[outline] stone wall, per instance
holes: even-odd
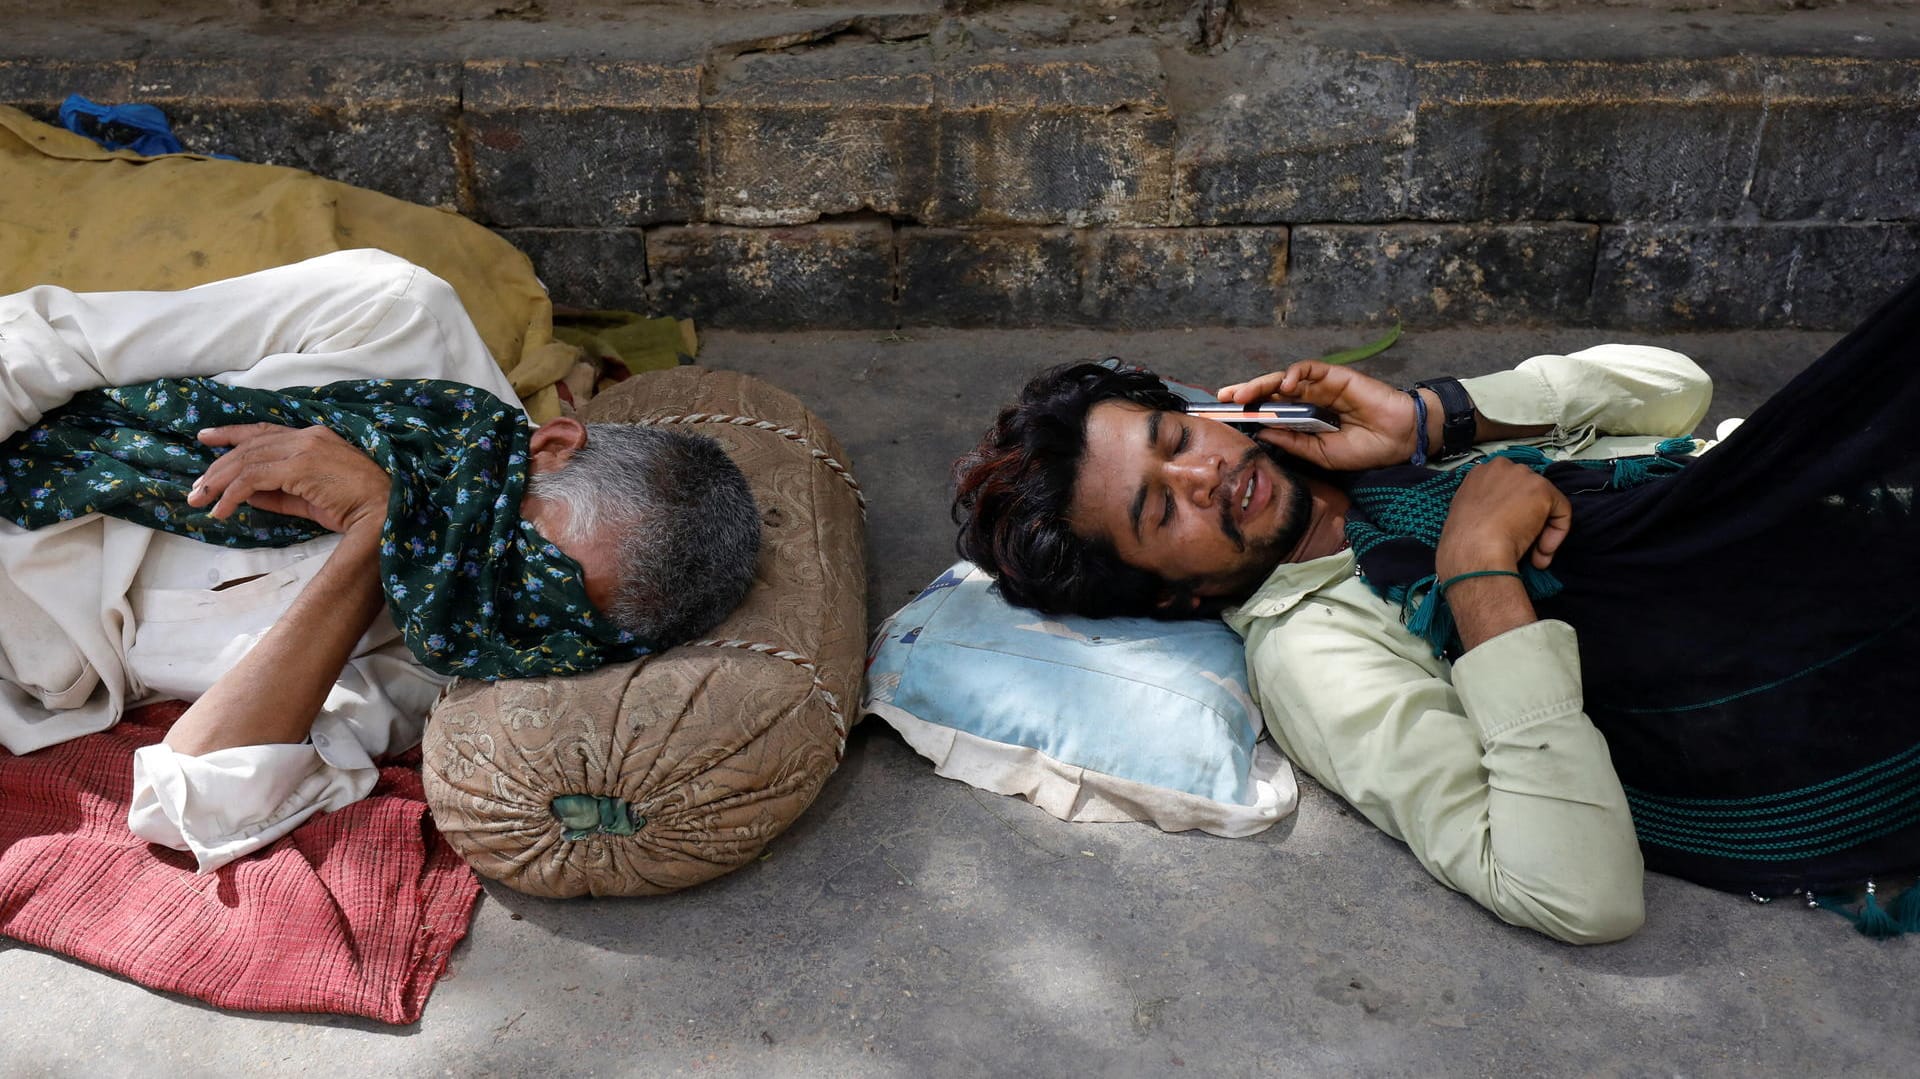
[[[1213,48],[1044,8],[1023,18],[787,11],[751,27],[592,25],[502,28],[399,48],[309,27],[305,37],[354,47],[299,49],[257,31],[120,58],[13,42],[0,57],[0,98],[44,115],[68,92],[161,104],[189,145],[299,167],[470,215],[521,245],[562,302],[665,310],[732,327],[956,326],[1584,322],[1637,327],[1842,327],[1920,266],[1920,23],[1853,10],[1812,22],[1659,18],[1607,35],[1608,16],[1391,18],[1291,32],[1247,30]]]

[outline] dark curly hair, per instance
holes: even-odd
[[[1195,613],[1185,599],[1189,586],[1125,564],[1106,541],[1075,534],[1068,519],[1075,480],[1085,447],[1085,420],[1095,404],[1116,399],[1158,410],[1185,412],[1186,402],[1150,371],[1085,362],[1056,366],[1031,379],[1015,404],[1004,409],[978,445],[954,465],[953,516],[960,529],[956,545],[960,555],[993,575],[1008,601],[1045,612],[1099,617],[1120,616],[1186,617]]]

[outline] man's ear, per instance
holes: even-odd
[[[559,417],[541,425],[531,436],[529,447],[531,455],[530,468],[533,473],[551,472],[564,467],[573,454],[587,444],[586,427],[578,421],[568,417]]]
[[[1225,596],[1201,595],[1196,587],[1190,583],[1164,583],[1156,601],[1154,617],[1169,620],[1215,617],[1239,601],[1232,597]]]
[[[1178,584],[1165,584],[1162,588],[1155,602],[1155,616],[1164,619],[1179,619],[1196,617],[1202,612],[1204,600],[1189,588]]]

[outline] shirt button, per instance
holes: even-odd
[[[220,582],[221,576],[220,572],[216,569],[208,569],[207,576],[208,583],[216,585]]]
[[[328,737],[322,734],[316,734],[312,736],[312,741],[315,746],[321,748],[325,748],[329,743]]]

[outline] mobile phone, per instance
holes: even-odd
[[[1187,412],[1223,422],[1249,433],[1264,427],[1278,427],[1310,433],[1324,433],[1339,430],[1338,414],[1320,406],[1294,403],[1269,402],[1252,405],[1242,405],[1225,402],[1194,402],[1187,405]]]

